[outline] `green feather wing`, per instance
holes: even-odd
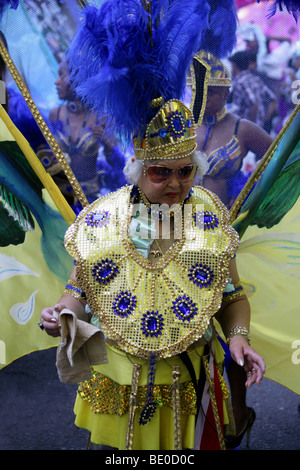
[[[261,228],[264,227],[269,228],[279,223],[284,216],[293,206],[299,197],[300,191],[300,106],[298,106],[290,118],[285,127],[278,136],[258,167],[248,182],[243,189],[231,211],[231,218],[232,224],[242,238],[248,226],[255,225]]]

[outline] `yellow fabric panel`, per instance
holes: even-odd
[[[1,309],[0,322],[0,340],[1,346],[0,369],[16,359],[33,351],[44,349],[58,345],[59,340],[49,336],[38,327],[41,309],[45,307],[54,305],[63,292],[65,282],[50,271],[41,248],[41,231],[37,223],[35,223],[35,230],[26,234],[24,243],[16,246],[12,245],[0,248],[1,275],[0,280]],[[66,271],[72,269],[72,261],[70,257]]]
[[[298,340],[300,345],[299,313],[300,304],[300,199],[286,215],[280,223],[270,229],[254,227],[248,228],[241,242],[237,255],[237,264],[241,280],[250,301],[252,314],[251,325],[251,341],[253,346],[265,359],[267,368],[265,376],[277,382],[300,394],[300,383],[299,378],[300,366],[295,359],[295,353],[294,342]]]

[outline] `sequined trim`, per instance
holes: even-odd
[[[95,413],[97,413],[121,416],[128,413],[129,409],[129,402],[131,390],[131,385],[121,385],[102,374],[94,370],[92,378],[79,384],[78,393],[83,400],[89,403],[91,410]],[[196,393],[192,382],[188,381],[180,384],[179,390],[181,413],[189,415],[196,415]],[[158,384],[153,386],[153,399],[159,407],[164,406],[173,408],[172,402],[173,398],[172,388],[170,385]],[[222,393],[224,399],[230,398],[230,393],[226,382],[222,374],[223,366],[221,363],[216,365]],[[138,410],[142,410],[146,403],[147,399],[147,385],[138,387],[136,406]]]
[[[222,390],[223,399],[230,399],[231,396],[230,393],[228,386],[225,380],[223,375],[224,371],[224,364],[222,363],[216,363],[216,367],[219,381],[221,390]]]
[[[95,413],[109,414],[121,416],[128,413],[129,407],[129,401],[131,389],[131,385],[121,385],[98,372],[94,372],[91,379],[79,384],[78,392],[81,398],[89,403],[91,410]],[[183,414],[187,414],[196,415],[196,396],[194,387],[191,381],[180,384],[180,396],[181,410]],[[164,406],[172,407],[172,391],[170,385],[154,385],[153,390],[153,398],[159,407]],[[141,410],[147,401],[147,385],[138,387],[137,400],[137,409]]]

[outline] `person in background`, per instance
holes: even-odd
[[[247,119],[257,124],[262,128],[263,128],[273,112],[274,102],[276,97],[272,90],[270,89],[258,75],[252,73],[251,69],[249,67],[253,58],[253,51],[242,50],[237,52],[229,58],[231,64],[232,86],[230,98],[230,102],[233,107],[233,110],[239,117]]]
[[[102,191],[101,182],[110,186],[118,187],[125,183],[122,172],[125,161],[123,156],[117,145],[115,140],[109,139],[105,132],[105,120],[99,118],[79,100],[69,79],[68,65],[65,61],[60,64],[56,85],[58,96],[64,103],[49,112],[49,127],[52,132],[89,202],[95,201]],[[61,169],[59,163],[47,156],[41,160],[48,163],[48,170],[71,205],[76,205],[76,198],[72,188],[64,173]],[[104,163],[99,163],[99,153],[102,149],[106,160]],[[102,176],[105,172],[106,181]]]
[[[197,126],[197,143],[200,150],[206,153],[208,169],[202,180],[203,186],[217,194],[226,206],[230,210],[250,175],[243,171],[244,161],[250,152],[254,154],[256,161],[260,160],[265,154],[273,140],[271,136],[257,124],[253,122],[227,110],[227,103],[230,92],[231,82],[230,74],[224,64],[212,55],[201,50],[194,58],[192,73],[192,78],[194,90],[191,105],[195,112],[196,102],[195,98],[197,89],[201,88],[203,84],[200,78],[203,70],[198,67],[209,66],[206,79],[207,86],[204,92],[206,96],[206,103],[203,107],[203,117]]]

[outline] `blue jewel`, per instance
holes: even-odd
[[[191,267],[189,271],[189,277],[192,282],[201,288],[210,286],[212,282],[214,277],[213,272],[208,266],[196,263],[196,264]]]
[[[164,321],[163,316],[156,311],[148,311],[147,313],[143,314],[142,318],[141,327],[143,333],[146,337],[150,336],[151,337],[158,337],[156,336],[163,334],[160,332],[162,332],[164,325]]]
[[[191,119],[187,119],[186,122],[186,126],[189,128],[191,128],[193,124],[192,120]]]
[[[173,124],[174,128],[177,132],[182,131],[182,123],[179,117],[174,117],[173,122]]]
[[[117,296],[116,296],[115,300],[112,305],[114,313],[122,317],[126,317],[132,313],[137,304],[136,297],[129,292],[127,291],[123,292],[123,291]]]
[[[106,226],[108,222],[110,217],[110,213],[108,211],[100,210],[101,211],[96,211],[92,212],[86,216],[85,221],[88,226],[97,227],[101,227]]]
[[[217,217],[213,212],[205,211],[200,211],[193,214],[193,217],[195,221],[197,227],[206,230],[212,230],[217,227],[218,227],[219,223],[219,221]]]
[[[170,113],[167,118],[168,128],[169,133],[175,138],[184,136],[185,128],[185,122],[182,116],[181,112],[176,111]]]
[[[97,282],[104,284],[104,285],[108,283],[119,273],[118,266],[111,260],[105,259],[95,265],[94,266],[92,270],[92,274]]]
[[[172,307],[173,311],[180,320],[185,321],[190,321],[198,312],[198,308],[197,308],[195,303],[188,297],[184,295],[185,296],[179,297],[173,301],[173,305]]]
[[[164,128],[160,129],[159,128],[158,135],[161,137],[166,137],[167,134],[167,130]]]

